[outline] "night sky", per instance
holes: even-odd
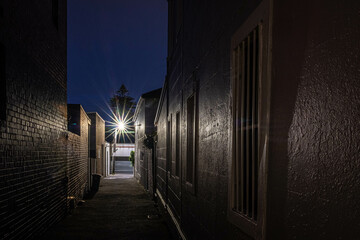
[[[161,87],[165,78],[166,64],[167,34],[167,0],[70,0],[68,4],[68,103],[81,104],[87,112],[97,111],[106,121],[108,118],[102,109],[109,111],[106,102],[123,83],[128,88],[130,96],[134,97],[137,101],[141,94]]]

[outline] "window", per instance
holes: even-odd
[[[73,108],[68,105],[68,131],[69,131],[80,136],[81,134],[80,127],[80,118],[79,114],[76,113]],[[95,156],[93,155],[95,154],[90,151],[91,157]],[[89,141],[90,143],[90,139],[89,137]]]
[[[250,236],[257,239],[262,239],[263,229],[266,213],[266,179],[268,151],[270,103],[271,67],[271,55],[270,47],[271,41],[268,34],[271,33],[269,11],[270,7],[269,2],[263,1],[254,11],[234,34],[231,40],[231,71],[232,93],[232,114],[231,118],[232,128],[231,162],[230,167],[231,176],[229,179],[229,191],[228,217],[229,221],[238,227],[244,232]]]
[[[233,53],[233,57],[235,77],[234,89],[236,98],[234,116],[234,136],[233,140],[235,152],[233,158],[233,174],[234,178],[233,185],[233,189],[232,210],[245,216],[253,221],[257,221],[258,181],[258,166],[259,162],[258,155],[258,128],[259,106],[258,98],[259,80],[259,27],[256,27],[235,49]]]
[[[0,82],[1,86],[0,103],[0,119],[2,120],[6,120],[6,100],[7,102],[6,93],[6,58],[5,47],[4,45],[0,43]]]
[[[175,159],[176,157],[175,164],[176,164],[175,169],[175,175],[179,177],[180,175],[180,112],[177,112],[176,115],[176,130],[175,128],[176,134],[175,132],[176,136],[175,142],[176,148]]]
[[[194,94],[188,98],[187,101],[187,146],[186,167],[186,182],[192,186],[193,189],[194,187],[195,171],[196,151],[195,147],[196,143],[196,125],[195,127],[196,120],[195,122],[196,115],[195,98]]]
[[[59,21],[59,0],[52,0],[52,17],[53,23],[56,29],[58,29],[59,25],[58,27]]]

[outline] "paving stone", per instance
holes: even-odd
[[[78,206],[72,213],[58,224],[45,233],[42,239],[124,239],[129,240],[152,239],[173,239],[165,219],[166,219],[155,206],[149,195],[145,192],[142,186],[133,178],[128,175],[121,174],[101,179],[99,190],[92,199],[87,200],[82,206]]]

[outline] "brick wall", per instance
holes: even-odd
[[[66,0],[59,1],[58,27],[55,27],[52,18],[52,1],[43,0],[37,1],[4,0],[0,3],[2,10],[0,16],[0,43],[5,47],[5,59],[6,99],[0,103],[6,108],[6,118],[0,120],[0,235],[0,239],[25,239],[32,238],[41,233],[64,216],[67,211],[66,199],[68,194],[67,187],[68,182],[67,171],[67,134],[66,73]]]
[[[69,134],[67,148],[67,167],[68,187],[67,191],[68,201],[68,207],[70,208],[69,204],[70,202],[70,197],[75,197],[76,201],[81,200],[88,189],[88,180],[89,156],[87,138],[87,132],[85,136],[79,136],[75,134],[70,132]]]
[[[66,173],[68,181],[67,184],[67,200],[68,208],[71,208],[70,204],[71,198],[75,198],[75,203],[82,198],[89,188],[90,179],[89,164],[90,159],[89,156],[89,139],[90,119],[85,112],[81,105],[77,104],[68,104],[68,113],[69,117],[73,115],[79,116],[77,123],[78,128],[76,132],[77,133],[69,132],[68,136],[67,147],[67,160]]]

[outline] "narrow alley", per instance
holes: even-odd
[[[68,216],[58,224],[45,233],[42,239],[124,239],[130,240],[145,239],[172,239],[169,229],[165,221],[165,216],[163,216],[145,191],[130,174],[117,174],[101,179],[99,190],[92,199],[87,200],[83,205],[77,207],[72,214]]]
[[[205,1],[183,0],[35,0],[0,0],[0,240],[106,239],[111,240],[165,239],[198,240],[360,240],[360,0],[321,0],[315,1],[293,0],[217,0]]]

